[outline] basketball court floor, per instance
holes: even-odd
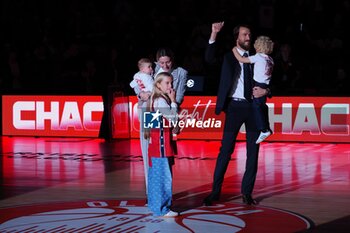
[[[210,192],[216,157],[220,146],[220,141],[190,140],[177,140],[178,152],[173,170],[173,209],[180,212],[180,216],[176,218],[155,218],[146,206],[145,186],[142,159],[138,140],[117,140],[110,142],[94,138],[9,137],[1,136],[0,232],[202,232],[270,232],[350,232],[350,144],[306,143],[266,142],[261,143],[257,178],[253,195],[260,203],[256,206],[247,206],[242,203],[240,193],[240,186],[245,164],[245,142],[238,142],[227,171],[223,186],[221,200],[210,207],[202,206],[202,200]]]

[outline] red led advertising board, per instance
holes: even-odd
[[[3,96],[2,105],[3,135],[42,136],[97,137],[102,116],[103,110],[102,98],[98,96]],[[266,141],[274,141],[319,142],[350,142],[350,97],[275,97],[268,99],[270,126],[274,133]],[[185,100],[180,109],[180,119],[185,122],[177,139],[194,139],[217,140],[221,139],[224,122],[224,114],[214,115],[216,96],[186,96]],[[137,114],[137,99],[133,96],[128,97],[115,97],[112,107],[112,126],[113,138],[139,138],[140,123]],[[237,139],[244,140],[245,130],[243,125]]]
[[[74,137],[97,137],[98,135],[103,112],[103,104],[101,96],[33,96],[9,95],[7,96],[2,96],[2,121],[3,135],[40,136],[51,136]]]

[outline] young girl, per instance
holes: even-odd
[[[148,107],[151,113],[152,112],[160,113],[162,117],[159,119],[163,120],[163,131],[159,128],[152,128],[149,130],[145,131],[145,137],[149,139],[150,143],[148,148],[149,164],[151,170],[152,168],[152,161],[151,157],[161,157],[161,151],[164,147],[164,153],[168,160],[170,171],[171,174],[171,168],[174,164],[174,143],[172,143],[172,131],[171,122],[176,122],[178,115],[178,107],[176,103],[176,94],[172,87],[173,76],[167,72],[161,72],[155,77],[153,90]],[[167,217],[174,217],[178,216],[178,213],[170,210],[171,203],[171,199],[158,201],[149,201],[155,197],[149,196],[148,199],[148,205],[155,215]],[[163,148],[161,144],[165,144]]]

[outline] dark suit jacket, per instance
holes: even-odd
[[[220,77],[220,81],[217,95],[216,106],[215,112],[217,115],[221,113],[221,111],[225,111],[227,104],[228,96],[234,85],[237,85],[237,80],[239,79],[241,71],[241,67],[238,61],[235,57],[232,51],[230,51],[225,54],[223,59]],[[208,63],[212,63],[216,62],[215,49],[215,43],[208,45],[206,49],[205,59]]]

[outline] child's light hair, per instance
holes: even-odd
[[[162,72],[156,75],[153,86],[153,90],[151,96],[148,101],[146,111],[150,112],[153,111],[153,103],[155,99],[160,98],[160,97],[165,99],[168,103],[170,106],[171,102],[170,98],[167,93],[163,93],[159,88],[157,85],[161,83],[164,79],[164,78],[169,77],[173,80],[173,76],[168,72]],[[146,139],[150,138],[150,132],[148,128],[147,128],[145,129],[144,130],[144,138]]]
[[[141,69],[144,65],[151,64],[152,64],[151,60],[147,58],[141,58],[138,62],[138,68]]]
[[[169,101],[170,99],[167,94],[163,93],[158,87],[157,85],[161,83],[164,79],[164,78],[169,77],[173,80],[173,75],[172,77],[171,73],[166,72],[162,72],[158,74],[157,75],[154,80],[154,83],[152,95],[151,97],[152,101],[156,98],[162,97]]]
[[[260,36],[255,40],[254,47],[257,52],[268,54],[271,54],[273,50],[274,44],[272,40],[269,37],[265,36]]]

